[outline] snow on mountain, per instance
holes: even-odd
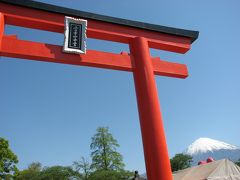
[[[215,140],[208,138],[200,138],[195,141],[188,147],[184,153],[189,155],[193,157],[193,161],[192,165],[196,165],[199,161],[204,160],[205,160],[209,157],[213,157],[215,160],[219,160],[225,158],[227,158],[233,161],[236,161],[240,159],[240,148],[236,147],[238,146],[231,145],[227,143],[220,141]]]
[[[239,149],[236,146],[228,144],[224,142],[215,140],[208,138],[200,138],[193,142],[187,149],[187,154],[192,155],[199,153],[204,153],[209,151],[212,152],[218,150],[224,149],[228,150],[232,150]]]

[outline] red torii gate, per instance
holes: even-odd
[[[157,90],[154,75],[182,78],[186,78],[188,74],[186,65],[164,61],[159,58],[154,58],[150,56],[149,48],[153,48],[180,53],[186,53],[190,48],[193,41],[197,39],[198,35],[198,31],[192,31],[167,27],[122,19],[99,15],[70,9],[47,4],[28,0],[0,0],[0,55],[2,56],[42,61],[94,67],[112,69],[133,72],[136,92],[142,137],[147,174],[148,180],[171,180],[172,176],[168,153],[158,98]],[[92,38],[130,44],[130,54],[126,53],[117,54],[92,50],[87,50],[87,53],[79,55],[63,53],[61,46],[22,40],[18,39],[16,35],[4,36],[4,25],[7,24],[55,32],[60,33],[64,33],[64,19],[65,15],[88,20],[87,37]]]

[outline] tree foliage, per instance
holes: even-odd
[[[89,180],[124,180],[128,179],[133,176],[134,173],[129,171],[121,170],[118,171],[114,170],[98,170],[92,173],[91,174],[89,178]]]
[[[236,162],[234,163],[240,167],[240,159]]]
[[[73,166],[75,170],[81,172],[83,180],[88,180],[89,178],[89,176],[91,172],[91,166],[90,162],[85,159],[87,158],[81,157],[81,160],[77,161],[74,161]]]
[[[40,162],[35,162],[31,163],[28,167],[28,168],[18,172],[16,179],[17,180],[35,180],[39,179],[40,174],[42,169],[42,166]]]
[[[67,180],[71,179],[78,180],[82,180],[81,177],[81,175],[76,171],[75,171],[70,167],[56,166],[41,168],[41,164],[39,163],[33,163],[29,165],[28,169],[26,169],[24,170],[19,172],[16,178],[16,180]]]
[[[185,154],[179,153],[181,154],[177,154],[170,160],[171,164],[172,172],[180,170],[187,168],[191,166],[192,158],[191,156]]]
[[[0,177],[4,179],[7,179],[7,177],[11,177],[13,173],[14,174],[18,172],[16,165],[18,163],[18,159],[17,157],[12,151],[9,147],[9,145],[8,141],[3,138],[0,138]]]
[[[40,172],[42,170],[42,166],[40,162],[32,162],[28,167],[28,169],[33,171]]]
[[[122,155],[118,152],[116,150],[117,147],[119,147],[119,143],[118,145],[116,138],[115,140],[110,132],[109,134],[109,129],[106,127],[99,127],[98,129],[97,127],[97,132],[92,138],[92,142],[90,146],[91,150],[92,150],[91,154],[92,160],[92,168],[96,169],[97,170],[119,170],[123,169],[124,165]]]
[[[52,180],[68,180],[70,179],[79,180],[81,179],[81,175],[76,171],[74,171],[71,167],[55,166],[51,166],[53,167],[48,167],[43,169],[41,173],[40,172],[39,180],[43,180],[47,179]]]

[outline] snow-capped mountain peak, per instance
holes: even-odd
[[[219,150],[235,150],[240,149],[237,146],[231,145],[224,142],[215,140],[208,138],[200,138],[195,141],[187,148],[186,153],[187,154],[192,155],[200,153],[213,152]]]

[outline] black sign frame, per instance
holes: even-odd
[[[66,15],[65,20],[65,34],[64,32],[65,37],[63,51],[67,53],[84,54],[86,54],[86,34],[87,24],[87,20],[73,18],[71,17],[67,17]]]

